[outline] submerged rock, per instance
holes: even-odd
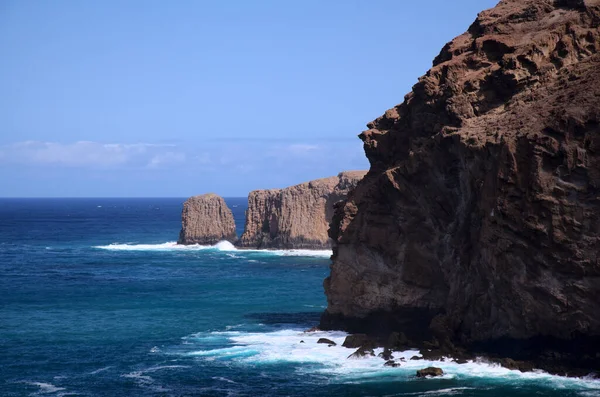
[[[399,363],[397,363],[392,360],[389,360],[385,362],[384,366],[389,367],[399,367],[402,365]]]
[[[405,330],[407,324],[424,324],[421,340],[436,337],[443,354],[452,343],[473,351],[487,352],[552,364],[558,361],[595,370],[600,366],[600,359],[586,354],[600,351],[600,255],[600,31],[600,2],[596,0],[563,1],[547,0],[502,0],[494,9],[482,12],[466,33],[446,44],[432,66],[400,104],[372,122],[360,136],[371,166],[368,174],[337,208],[329,232],[335,244],[331,274],[324,283],[329,303],[320,327],[368,332],[375,324],[384,331]],[[408,335],[412,339],[419,336],[419,329]],[[548,350],[560,353],[551,357],[544,352]]]
[[[373,357],[375,356],[374,350],[372,347],[368,346],[363,346],[356,350],[355,352],[348,356],[348,359],[352,359],[363,358],[368,356]]]
[[[429,376],[433,377],[442,376],[444,373],[442,369],[437,367],[427,367],[427,368],[419,370],[417,370],[416,375],[418,377],[425,377]]]
[[[346,198],[348,194],[365,175],[365,171],[349,171],[341,173],[337,176],[315,180],[283,189],[261,190],[251,191],[248,197],[248,208],[246,214],[245,230],[238,243],[240,247],[255,248],[308,249],[326,249],[331,247],[328,231],[329,224],[333,215],[335,203]]]
[[[378,357],[382,358],[387,361],[392,360],[394,357],[391,350],[389,348],[385,348],[382,352],[378,354]]]
[[[329,347],[334,346],[336,346],[336,343],[333,341],[329,339],[325,338],[321,338],[316,342],[319,344],[328,344]]]
[[[224,240],[235,242],[237,238],[236,233],[234,219],[231,211],[227,206],[223,198],[215,194],[211,193],[192,197],[184,202],[182,214],[182,228],[179,235],[178,244],[190,245],[191,244],[212,245]]]

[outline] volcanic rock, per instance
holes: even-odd
[[[365,334],[353,334],[347,336],[344,341],[342,345],[343,347],[352,348],[357,348],[362,346],[371,345],[375,345],[371,338]]]
[[[429,376],[433,377],[442,376],[444,373],[442,369],[441,368],[433,367],[427,367],[427,368],[419,370],[417,370],[416,375],[418,377],[425,377]]]
[[[325,338],[321,338],[316,342],[319,344],[328,344],[329,347],[334,346],[336,346],[336,343],[333,341],[329,339]]]
[[[547,348],[564,352],[555,359],[596,369],[600,361],[591,355],[585,364],[577,358],[600,349],[600,111],[600,0],[504,0],[491,10],[481,12],[467,32],[448,43],[434,61],[433,67],[423,76],[401,104],[385,112],[360,134],[371,168],[345,202],[337,205],[330,232],[335,245],[330,277],[324,283],[328,304],[320,328],[370,332],[375,324],[391,331],[404,331],[409,338],[434,336],[444,344],[448,341],[484,351],[497,351],[512,357],[543,357]]]
[[[356,350],[355,352],[348,356],[348,359],[352,359],[363,358],[369,356],[375,357],[374,349],[369,346],[363,346]]]
[[[182,228],[179,235],[178,244],[188,245],[193,244],[211,245],[223,240],[233,242],[237,239],[234,220],[231,210],[227,206],[223,198],[215,194],[210,193],[205,195],[195,196],[190,198],[184,202],[182,214]]]
[[[346,198],[350,190],[354,188],[360,179],[365,175],[365,171],[349,171],[341,173],[337,176],[315,180],[283,189],[262,190],[252,191],[248,197],[248,208],[246,214],[245,230],[238,243],[240,247],[255,248],[310,249],[326,249],[332,247],[328,234],[328,227],[333,215],[333,207],[335,203]]]

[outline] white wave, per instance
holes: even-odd
[[[29,384],[39,387],[40,389],[39,394],[44,394],[55,393],[59,391],[65,390],[66,389],[62,387],[58,387],[54,385],[49,383],[39,382],[26,382]]]
[[[479,379],[499,380],[504,384],[522,384],[528,382],[538,386],[589,392],[600,392],[600,380],[585,378],[569,378],[551,375],[541,371],[524,373],[474,359],[461,365],[448,358],[439,361],[423,360],[411,360],[412,356],[422,357],[418,350],[409,350],[401,352],[394,352],[394,360],[401,365],[395,368],[384,366],[385,361],[378,357],[368,357],[353,359],[347,358],[357,349],[351,349],[341,346],[347,334],[340,332],[304,332],[300,330],[287,329],[268,333],[232,331],[225,331],[195,334],[185,339],[193,342],[200,349],[185,354],[208,360],[229,360],[240,365],[279,365],[283,363],[298,364],[297,371],[301,373],[315,373],[325,375],[340,383],[356,383],[390,381],[416,381],[416,371],[426,367],[433,366],[442,368],[446,374],[441,378],[458,380]],[[431,395],[444,395],[461,394],[466,389],[454,388],[432,391]],[[338,345],[330,347],[326,344],[317,344],[318,338],[328,338]],[[382,352],[380,348],[375,350],[376,355]]]
[[[95,246],[93,248],[108,250],[119,251],[163,251],[184,250],[188,251],[201,250],[214,249],[214,246],[192,245],[180,245],[175,242],[165,242],[167,243],[155,244],[127,244],[113,243],[109,245],[105,245]]]
[[[121,377],[134,379],[136,381],[142,384],[146,384],[154,382],[154,380],[151,376],[143,375],[143,371],[135,371],[133,372],[121,375]]]
[[[220,251],[237,251],[237,249],[231,242],[227,241],[220,241],[213,247]]]
[[[157,244],[142,244],[120,243],[114,243],[107,245],[94,246],[92,248],[115,251],[202,251],[206,250],[226,252],[236,252],[236,259],[239,255],[250,254],[248,255],[258,254],[263,255],[305,257],[318,257],[329,258],[332,254],[332,250],[304,250],[306,249],[278,250],[246,249],[238,249],[230,241],[221,241],[214,245],[181,245],[174,241]]]
[[[107,366],[93,371],[91,372],[89,373],[92,375],[94,375],[105,371],[111,368],[113,366]]]
[[[224,377],[212,377],[211,379],[220,381],[233,384],[234,384],[238,383],[234,381]]]
[[[187,365],[165,365],[161,366],[157,366],[148,368],[140,372],[155,372],[160,370],[171,369],[189,368],[189,366]]]

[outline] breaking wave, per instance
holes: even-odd
[[[312,257],[316,257],[329,258],[332,254],[332,250],[311,250],[303,249],[281,250],[276,250],[240,249],[236,248],[233,244],[228,241],[221,241],[214,245],[181,245],[174,242],[169,242],[154,244],[112,243],[114,244],[94,246],[93,248],[114,251],[156,251],[160,252],[177,251],[196,251],[231,252],[235,251],[237,254],[250,255],[254,255],[258,254],[262,255],[283,256]]]
[[[586,394],[600,392],[600,380],[584,378],[570,378],[552,375],[542,371],[529,372],[523,373],[516,370],[510,370],[495,364],[474,360],[460,365],[448,358],[441,361],[432,361],[414,358],[422,357],[418,350],[409,350],[401,352],[394,352],[394,360],[401,365],[397,367],[384,367],[385,360],[379,357],[348,358],[356,350],[341,346],[347,334],[343,332],[304,332],[300,330],[286,329],[272,332],[253,332],[231,331],[197,333],[184,338],[185,342],[192,345],[189,351],[175,353],[212,361],[217,360],[228,361],[240,365],[265,365],[298,364],[296,371],[303,374],[322,374],[340,383],[355,383],[416,380],[415,375],[417,370],[430,366],[441,367],[446,374],[441,379],[451,379],[461,381],[490,381],[499,382],[504,385],[532,385],[557,389],[575,390]],[[460,394],[466,387],[432,391],[427,393]],[[336,347],[316,343],[319,338],[326,338],[336,342]],[[382,348],[374,350],[376,355],[382,352]]]

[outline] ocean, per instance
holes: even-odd
[[[455,396],[600,396],[600,381],[591,379],[568,379],[539,372],[523,373],[480,362],[461,364],[410,360],[416,350],[395,354],[407,358],[400,368],[384,367],[382,358],[347,359],[353,351],[340,346],[346,335],[342,332],[303,332],[316,324],[327,303],[321,285],[329,270],[329,251],[282,251],[236,250],[229,242],[211,246],[176,246],[183,198],[131,199],[0,199],[0,396]],[[227,200],[234,213],[239,234],[243,230],[245,198],[231,198]],[[431,365],[440,366],[447,374],[440,378],[417,379],[414,371]],[[322,336],[338,342],[338,347],[315,343]]]

